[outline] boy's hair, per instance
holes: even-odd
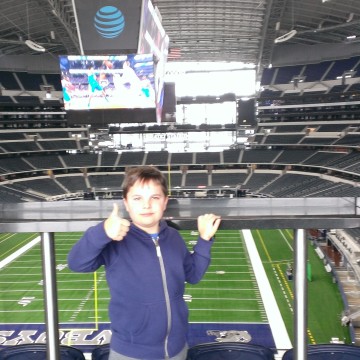
[[[168,196],[168,188],[166,179],[162,172],[155,167],[151,166],[138,166],[140,167],[129,168],[126,172],[122,188],[123,188],[123,198],[126,198],[129,191],[132,186],[138,181],[141,183],[146,183],[150,181],[153,181],[161,186],[163,192],[165,196]]]

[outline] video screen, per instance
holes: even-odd
[[[164,92],[164,85],[165,67],[168,54],[169,38],[166,33],[151,1],[149,0],[144,0],[143,5],[138,48],[137,54],[146,54],[153,53],[156,59],[155,77],[157,114],[157,120],[160,124],[162,120],[162,112]]]
[[[63,92],[63,98],[65,110],[115,109],[149,109],[156,108],[156,99],[154,65],[154,58],[152,54],[131,54],[127,55],[90,55],[60,56],[59,59],[61,75],[61,81]]]

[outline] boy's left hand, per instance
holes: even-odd
[[[197,222],[198,226],[199,236],[203,239],[209,241],[215,234],[220,224],[221,220],[220,216],[218,216],[214,214],[205,214],[200,216],[199,215]]]

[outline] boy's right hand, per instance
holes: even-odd
[[[123,239],[129,230],[130,226],[130,222],[126,219],[120,217],[118,213],[119,212],[118,205],[114,203],[112,212],[111,213],[109,217],[105,220],[104,224],[104,228],[107,235],[107,236],[113,240],[119,241],[123,240]]]

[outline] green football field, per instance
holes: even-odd
[[[262,285],[257,283],[241,231],[218,231],[212,251],[212,262],[203,280],[198,285],[187,285],[185,295],[190,311],[190,323],[209,323],[266,324],[268,319],[259,290]],[[0,269],[0,308],[1,324],[44,324],[43,285],[41,259],[41,247],[39,242],[28,250],[9,261],[9,257],[22,249],[28,243],[38,237],[38,234],[0,234],[0,261],[2,265]],[[56,233],[55,238],[56,252],[59,322],[69,328],[81,326],[87,329],[96,329],[99,323],[108,323],[107,308],[109,297],[104,271],[99,269],[95,274],[82,274],[71,272],[67,266],[67,255],[71,247],[80,237],[82,233]],[[333,336],[350,343],[348,329],[341,326],[340,320],[343,307],[340,295],[331,275],[325,271],[324,265],[309,242],[309,261],[312,271],[312,278],[309,284],[308,336],[310,343],[328,343]],[[254,230],[252,234],[277,303],[291,339],[293,335],[293,282],[286,277],[286,269],[293,260],[293,245],[292,232],[287,230],[276,230],[258,231]],[[189,231],[181,231],[184,238],[190,249],[198,237]]]

